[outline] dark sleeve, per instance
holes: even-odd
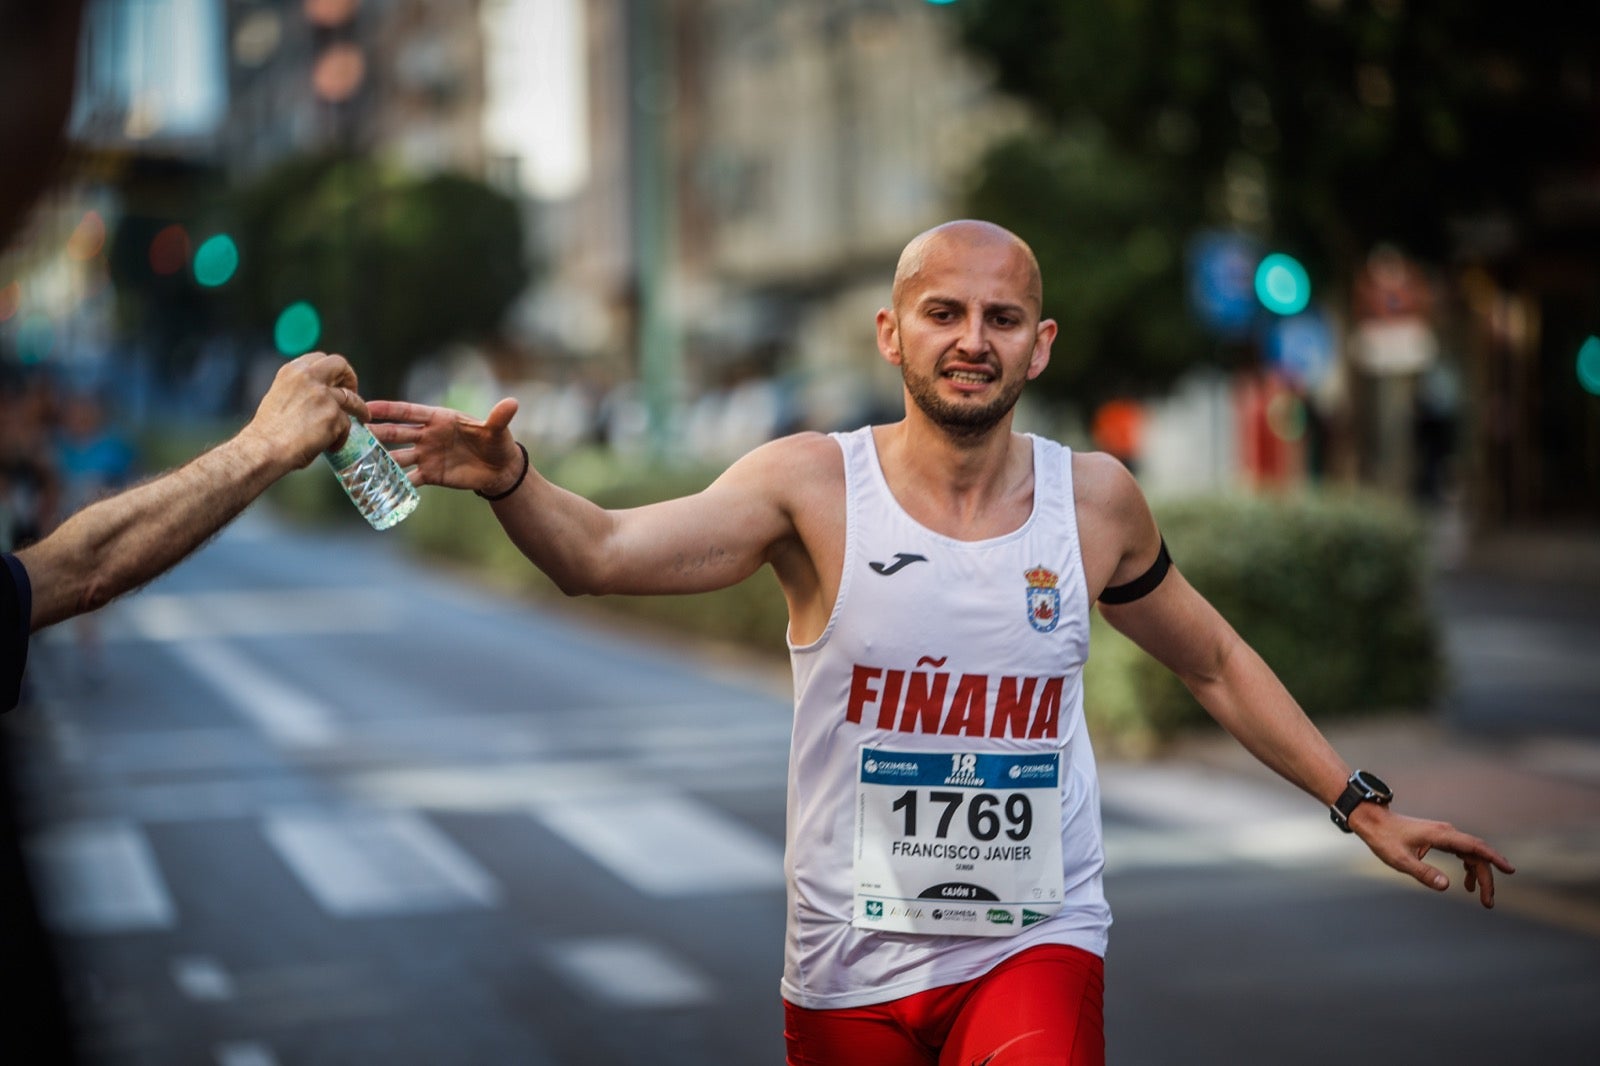
[[[13,709],[19,701],[22,677],[26,663],[31,617],[31,586],[25,567],[12,555],[4,552],[0,557],[0,713]]]

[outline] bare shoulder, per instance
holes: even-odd
[[[1095,514],[1113,517],[1147,509],[1142,491],[1132,474],[1122,462],[1108,453],[1074,450],[1072,457],[1072,469],[1075,495],[1081,522],[1086,509]]]
[[[799,461],[811,466],[836,469],[841,476],[843,471],[843,455],[839,444],[829,435],[816,431],[804,431],[778,438],[761,446],[758,451],[765,450],[782,457],[787,461]]]
[[[1121,461],[1106,453],[1073,451],[1073,463],[1075,507],[1085,568],[1092,589],[1097,590],[1136,575],[1156,554],[1160,538],[1147,502],[1134,476]]]
[[[837,442],[821,432],[800,432],[764,443],[737,460],[717,481],[726,483],[761,484],[777,497],[805,496],[834,487],[843,488],[844,468],[842,452]]]

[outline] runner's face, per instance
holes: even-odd
[[[1027,256],[1010,244],[990,242],[975,245],[952,240],[932,242],[893,312],[879,312],[879,342],[886,359],[900,367],[909,399],[925,417],[957,437],[980,437],[1001,424],[1012,410],[1026,382],[1045,367],[1056,325],[1039,319],[1037,285]]]

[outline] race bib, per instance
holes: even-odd
[[[889,931],[984,936],[1009,936],[1052,915],[1062,905],[1063,887],[1060,822],[1062,777],[1059,752],[1026,755],[962,752],[905,752],[863,747],[860,756],[857,798],[854,927]]]

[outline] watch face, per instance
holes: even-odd
[[[1388,786],[1379,778],[1375,775],[1364,771],[1357,771],[1352,775],[1358,785],[1386,801],[1393,796]]]

